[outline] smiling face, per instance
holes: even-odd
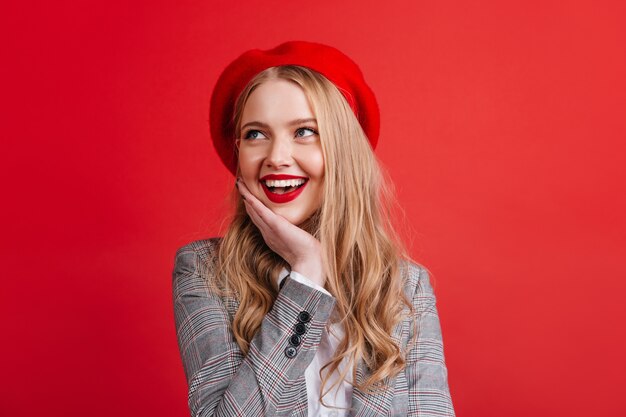
[[[284,217],[293,224],[298,225],[304,222],[321,206],[324,176],[324,159],[318,131],[317,122],[302,88],[293,82],[282,79],[269,79],[257,86],[249,96],[241,114],[238,144],[238,162],[241,176],[246,186],[258,199],[275,213]]]

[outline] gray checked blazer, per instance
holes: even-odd
[[[189,389],[188,402],[192,416],[280,416],[307,417],[308,409],[305,370],[314,357],[335,302],[333,297],[287,277],[272,307],[252,341],[249,353],[245,356],[239,348],[231,331],[231,323],[238,306],[237,300],[216,295],[207,285],[212,276],[218,238],[192,242],[177,251],[173,275],[173,297],[176,329],[180,351]],[[454,416],[448,385],[439,320],[435,305],[435,299],[426,270],[420,266],[410,263],[405,281],[405,293],[413,303],[417,321],[417,342],[407,355],[407,366],[389,384],[390,388],[378,394],[363,393],[354,386],[350,416]],[[412,320],[407,319],[397,325],[391,336],[405,348],[413,333]],[[369,371],[363,363],[358,363],[356,375],[357,381],[363,381]]]

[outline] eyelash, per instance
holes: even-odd
[[[318,133],[315,129],[308,127],[301,127],[296,130],[296,136],[298,136],[298,134],[299,133],[303,131],[307,130],[312,132],[312,135],[317,135]],[[299,136],[300,137],[308,137],[306,136]]]
[[[251,129],[246,132],[245,133],[243,138],[252,140],[257,138],[252,138],[251,135],[253,133],[257,133],[261,134],[265,136],[261,131],[255,129]]]
[[[296,128],[294,137],[298,138],[306,138],[306,137],[319,134],[318,131],[313,128],[309,127],[301,127],[297,129]],[[268,137],[264,133],[259,130],[255,129],[252,129],[245,132],[243,139],[253,140],[258,138],[253,138],[250,136],[255,133],[258,133],[262,135]],[[299,136],[299,133],[307,130],[313,133],[311,135],[303,136]]]

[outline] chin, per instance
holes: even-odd
[[[300,226],[307,223],[315,214],[316,210],[311,211],[310,209],[304,210],[301,208],[275,207],[271,207],[271,209],[275,214],[279,215],[284,218],[293,225]]]
[[[308,216],[305,216],[301,213],[295,213],[291,210],[282,210],[278,209],[280,210],[274,210],[275,213],[283,217],[292,224],[293,224],[298,226],[303,223],[307,220]]]

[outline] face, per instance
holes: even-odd
[[[246,186],[255,196],[275,213],[284,217],[293,224],[298,225],[310,217],[321,205],[324,175],[324,160],[316,120],[304,92],[297,84],[281,79],[264,81],[251,93],[243,110],[241,121],[240,138],[238,142],[239,158],[238,162],[242,178]]]

